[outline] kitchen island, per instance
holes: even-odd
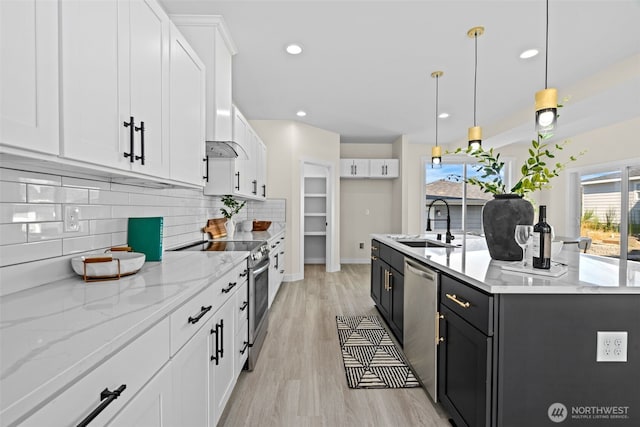
[[[574,247],[566,247],[554,261],[566,265],[566,272],[558,277],[508,271],[501,268],[512,263],[490,259],[483,237],[462,235],[445,247],[412,247],[400,242],[408,238],[416,240],[432,236],[404,236],[372,235],[372,298],[400,342],[407,335],[409,326],[404,324],[404,272],[400,262],[410,259],[436,272],[439,278],[436,332],[437,348],[437,399],[458,426],[540,426],[561,424],[573,426],[634,426],[640,423],[640,303],[640,269],[637,263],[629,262],[624,274],[619,273],[619,260],[582,254]]]

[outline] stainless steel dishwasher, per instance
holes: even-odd
[[[403,337],[404,353],[418,378],[433,400],[437,402],[437,360],[438,328],[438,307],[439,273],[409,258],[405,258],[404,269],[404,318]]]

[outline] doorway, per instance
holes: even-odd
[[[339,271],[333,265],[333,241],[334,219],[335,215],[333,203],[334,195],[334,182],[333,165],[310,160],[303,160],[301,166],[301,201],[300,222],[301,226],[300,253],[300,271],[304,272],[304,264],[324,264],[326,272]]]

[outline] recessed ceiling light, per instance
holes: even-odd
[[[302,53],[302,48],[300,45],[296,44],[290,44],[286,46],[286,52],[292,55],[297,55],[301,53]]]
[[[444,119],[444,118],[448,118],[450,116],[449,113],[444,112],[438,115],[440,116],[437,117]]]
[[[307,113],[304,111],[301,110],[296,113],[296,115],[299,117],[305,117]]]
[[[520,58],[522,59],[526,59],[531,58],[537,55],[540,52],[536,49],[529,49],[524,51],[520,54]]]

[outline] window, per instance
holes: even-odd
[[[471,158],[464,158],[445,163],[438,169],[432,169],[430,163],[425,163],[425,172],[423,230],[426,229],[427,213],[431,221],[432,230],[437,231],[446,230],[446,208],[444,204],[436,203],[429,210],[429,205],[439,198],[445,200],[449,205],[451,221],[451,230],[482,233],[482,209],[487,200],[491,199],[492,195],[482,191],[476,186],[465,184],[464,180],[468,177],[490,180],[491,176],[483,179],[477,169],[477,165],[471,162]]]

